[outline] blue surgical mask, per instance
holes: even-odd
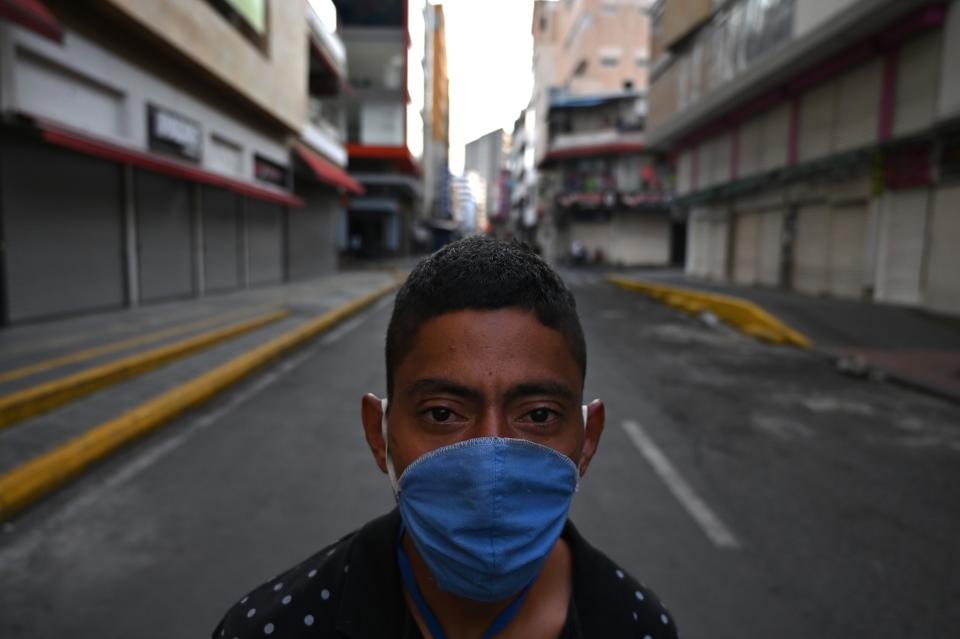
[[[397,499],[404,527],[442,590],[465,598],[488,602],[502,601],[519,592],[533,582],[562,532],[579,479],[579,468],[569,457],[545,446],[520,439],[486,437],[466,440],[431,451],[410,464],[397,481],[388,449],[386,462]],[[383,437],[387,443],[386,403],[383,399]]]

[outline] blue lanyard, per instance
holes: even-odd
[[[439,621],[430,609],[423,597],[416,583],[410,562],[401,542],[405,527],[401,524],[397,547],[397,556],[402,577],[425,623],[434,639],[448,639]],[[533,582],[521,590],[518,596],[505,610],[501,612],[484,635],[482,639],[491,639],[501,632],[517,614]]]

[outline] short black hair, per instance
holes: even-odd
[[[483,236],[471,236],[450,244],[420,261],[412,271],[396,295],[395,305],[387,331],[385,354],[388,398],[393,396],[393,371],[409,353],[420,327],[429,320],[447,313],[463,310],[494,310],[514,307],[532,311],[540,323],[561,333],[565,339],[575,360],[585,375],[586,369],[586,346],[573,295],[560,277],[529,245],[514,241],[506,242]]]

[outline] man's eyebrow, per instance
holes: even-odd
[[[439,393],[451,395],[474,401],[478,401],[482,400],[482,394],[476,390],[450,380],[439,378],[426,378],[415,381],[405,392],[406,395],[411,397],[423,393]]]
[[[532,396],[548,396],[559,397],[571,401],[577,401],[576,393],[570,388],[564,384],[548,380],[537,380],[518,384],[509,389],[505,395],[506,402],[523,397]]]

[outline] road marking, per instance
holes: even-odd
[[[369,312],[351,319],[332,330],[321,338],[321,345],[329,345],[337,341],[363,324],[371,315],[375,314],[393,302],[392,297],[387,297],[379,301]]]
[[[710,541],[720,549],[740,549],[740,543],[731,531],[710,508],[703,498],[699,496],[640,425],[634,421],[627,420],[622,422],[622,427],[632,442],[677,499],[701,528]]]
[[[175,326],[158,331],[111,343],[105,344],[32,364],[8,371],[0,372],[0,383],[5,383],[42,372],[91,359],[159,341],[230,320],[243,315],[251,315],[250,310],[243,310],[207,317],[197,321]]]
[[[30,555],[54,532],[62,531],[75,516],[98,502],[105,491],[122,486],[150,468],[185,444],[198,433],[209,428],[241,406],[254,398],[317,354],[318,350],[331,342],[321,340],[301,353],[287,360],[272,370],[265,373],[247,387],[240,390],[222,405],[194,419],[183,427],[181,432],[145,450],[106,477],[103,481],[78,495],[29,533],[8,546],[0,548],[0,569],[5,568],[14,562]],[[351,326],[348,330],[340,330],[337,340],[358,327],[393,301],[392,297],[380,302],[341,327]]]
[[[181,432],[147,449],[106,477],[103,481],[78,495],[34,529],[14,543],[0,549],[0,568],[4,568],[13,562],[28,556],[53,532],[60,531],[78,514],[94,505],[105,491],[124,485],[153,466],[185,444],[198,433],[212,426],[242,405],[251,400],[311,358],[329,342],[323,340],[265,373],[248,386],[240,390],[221,406],[203,415],[199,416],[183,427]],[[392,302],[392,297],[372,307],[349,323],[351,329],[340,332],[338,339],[360,326],[365,321]]]

